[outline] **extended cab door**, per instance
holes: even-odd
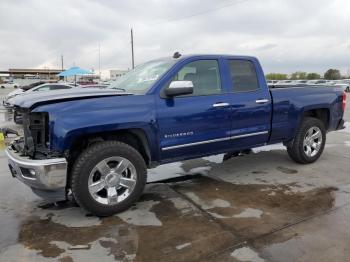
[[[185,80],[192,81],[194,88],[193,94],[170,98],[164,97],[159,98],[157,109],[157,119],[159,130],[160,154],[163,162],[176,159],[183,159],[210,154],[227,150],[230,146],[229,142],[230,138],[231,123],[230,118],[230,97],[223,93],[221,72],[224,68],[219,59],[197,59],[187,63],[178,69],[168,84],[172,81],[181,80]]]
[[[230,101],[232,109],[231,144],[233,149],[238,148],[250,148],[254,146],[265,144],[268,140],[270,132],[272,105],[271,96],[265,80],[263,72],[257,60],[252,58],[251,60],[247,59],[226,59],[227,67],[226,65],[227,72],[226,76],[229,76],[230,90]]]

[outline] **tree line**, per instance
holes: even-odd
[[[270,73],[266,75],[266,79],[271,80],[288,80],[286,79],[293,80],[297,80],[304,79],[311,80],[320,79],[321,75],[317,73],[310,73],[299,71],[297,71],[288,76],[288,74],[278,73]],[[329,69],[323,74],[324,79],[331,80],[337,80],[342,78],[342,77],[339,70],[335,69]]]

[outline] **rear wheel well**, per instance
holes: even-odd
[[[305,117],[311,117],[316,118],[322,121],[324,125],[326,130],[328,130],[329,126],[330,115],[329,111],[330,110],[326,108],[323,108],[319,109],[314,109],[306,111],[302,114],[301,122]]]

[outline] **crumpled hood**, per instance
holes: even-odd
[[[32,109],[37,106],[46,104],[55,103],[61,101],[67,101],[83,99],[88,99],[100,97],[112,96],[131,95],[130,93],[126,93],[122,91],[115,89],[108,89],[86,88],[74,88],[70,89],[66,89],[53,91],[33,92],[29,94],[24,94],[20,96],[15,97],[11,99],[11,104],[18,107],[24,108],[28,108]]]

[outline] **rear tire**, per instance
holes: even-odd
[[[124,211],[137,201],[142,193],[146,183],[147,174],[147,170],[145,162],[139,152],[129,145],[115,141],[107,141],[94,144],[83,152],[76,161],[72,169],[71,181],[72,193],[77,203],[86,210],[97,216],[109,216]]]
[[[305,117],[302,122],[291,146],[287,146],[287,151],[291,159],[298,163],[303,164],[307,164],[315,162],[321,155],[324,149],[325,144],[326,140],[326,130],[324,124],[321,120],[311,117]]]

